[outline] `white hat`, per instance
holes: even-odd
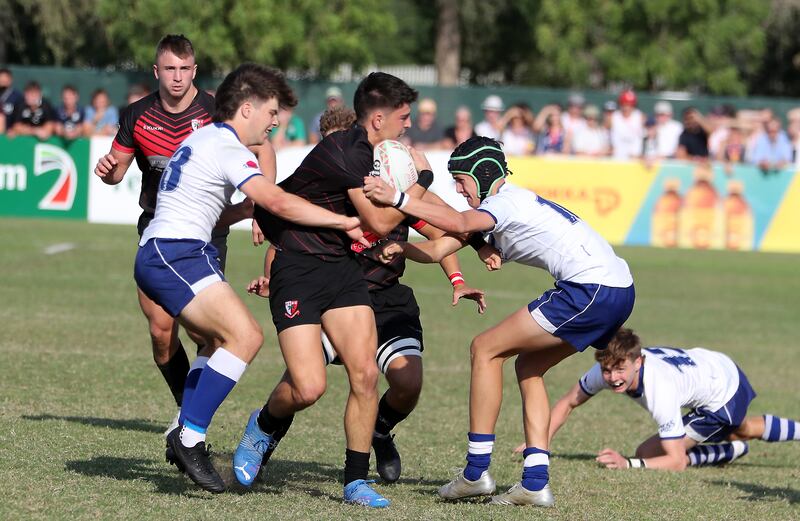
[[[482,110],[497,111],[503,111],[505,107],[502,100],[499,96],[495,95],[489,95],[484,101],[481,106]]]
[[[671,103],[667,101],[661,101],[657,102],[654,107],[654,114],[668,114],[673,115],[673,109]]]

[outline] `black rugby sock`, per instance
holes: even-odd
[[[168,362],[162,365],[157,363],[157,365],[171,391],[178,407],[181,407],[186,380],[190,367],[187,355],[181,343],[179,342],[178,348]]]
[[[370,452],[365,453],[346,449],[346,454],[344,474],[344,484],[346,485],[356,480],[362,479],[366,479],[368,474],[369,466]]]
[[[396,410],[389,405],[387,398],[388,390],[382,397],[379,403],[378,412],[375,427],[375,432],[384,436],[388,435],[395,426],[406,418],[407,418],[410,413],[403,413]]]
[[[279,418],[272,415],[269,411],[268,401],[267,403],[260,412],[257,421],[259,427],[265,434],[272,435],[275,441],[279,441],[287,432],[293,420],[294,416],[293,414],[284,418]]]

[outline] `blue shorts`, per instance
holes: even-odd
[[[155,238],[150,240],[143,246],[139,247],[135,260],[134,275],[137,285],[148,297],[160,305],[173,317],[177,317],[186,305],[201,291],[215,282],[225,280],[217,260],[218,253],[214,246],[203,241],[190,239],[171,239]]]
[[[545,330],[572,345],[577,351],[582,352],[590,345],[599,349],[606,348],[610,340],[631,314],[634,305],[635,293],[633,284],[625,289],[594,284],[583,284],[565,281],[557,281],[554,289],[548,290],[540,297],[528,305],[528,309],[535,321]]]
[[[682,418],[688,436],[699,443],[710,442],[714,443],[726,440],[730,434],[738,428],[744,421],[750,402],[757,396],[743,372],[737,368],[739,375],[739,387],[731,399],[722,407],[715,411],[710,411],[704,408],[696,408]]]

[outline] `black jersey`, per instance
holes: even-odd
[[[383,289],[397,284],[405,271],[405,256],[401,255],[395,256],[389,264],[384,264],[378,257],[384,245],[390,241],[404,242],[408,240],[409,232],[409,227],[419,230],[426,225],[425,221],[412,217],[408,217],[396,227],[383,240],[377,241],[371,248],[366,249],[359,243],[354,241],[351,246],[352,251],[359,253],[357,257],[361,266],[370,291],[378,289]]]
[[[134,153],[137,164],[142,173],[142,184],[139,203],[144,212],[154,213],[158,188],[162,172],[171,157],[185,138],[194,131],[209,123],[215,107],[214,97],[202,90],[198,90],[197,94],[188,107],[180,113],[171,113],[165,110],[161,102],[160,93],[156,91],[127,107],[122,111],[119,130],[113,142],[112,147],[125,153]]]
[[[279,184],[281,188],[335,213],[356,217],[357,212],[348,196],[348,190],[363,187],[363,178],[371,173],[373,161],[373,148],[367,138],[366,128],[355,126],[350,129],[330,134],[314,147],[291,176]],[[351,241],[344,232],[326,228],[301,226],[276,217],[260,207],[256,207],[255,217],[266,237],[277,247],[286,251],[316,256],[324,261],[334,261],[352,254],[350,247]]]

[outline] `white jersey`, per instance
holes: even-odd
[[[620,110],[616,111],[612,114],[611,133],[611,143],[613,150],[613,157],[616,159],[627,159],[640,157],[642,153],[642,146],[644,135],[644,120],[642,112],[635,108],[630,115],[626,118]]]
[[[216,123],[197,130],[185,140],[172,157],[164,171],[160,182],[154,218],[144,232],[139,243],[142,247],[150,238],[195,239],[210,243],[212,231],[234,192],[253,176],[261,175],[256,156],[241,143],[232,127],[221,123]]]
[[[485,199],[477,210],[490,214],[495,222],[494,228],[485,234],[485,240],[499,250],[503,259],[547,270],[556,280],[623,288],[629,287],[633,281],[628,265],[623,259],[617,257],[608,242],[584,222],[566,209],[526,189],[517,187],[506,182],[500,188],[498,193]]]
[[[696,409],[701,408],[714,412],[723,407],[735,394],[739,386],[739,371],[734,362],[724,354],[701,348],[685,350],[667,347],[654,347],[641,350],[644,357],[637,391],[629,395],[651,414],[658,425],[659,435],[661,439],[680,438],[686,435],[681,408]],[[609,388],[602,376],[602,370],[598,362],[579,380],[580,387],[587,395],[593,395],[602,390]]]

